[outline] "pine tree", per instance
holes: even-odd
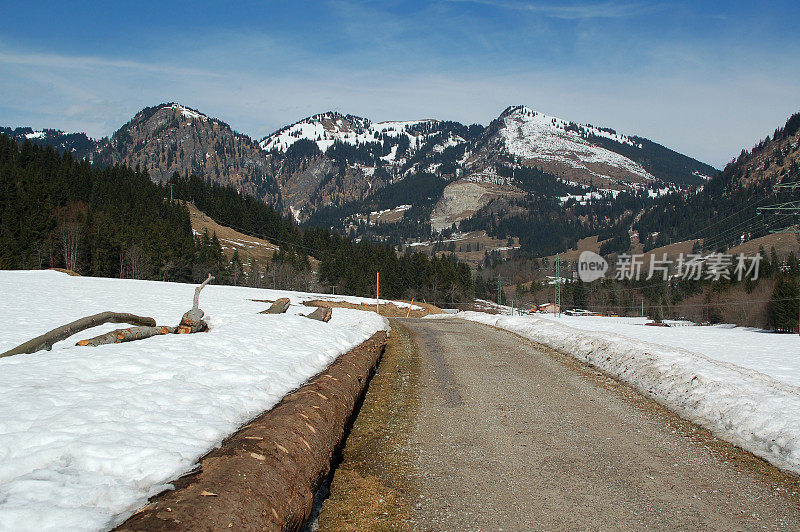
[[[777,280],[772,294],[769,306],[769,318],[771,327],[775,330],[783,332],[796,332],[798,329],[798,287],[796,281],[787,277],[780,275]]]

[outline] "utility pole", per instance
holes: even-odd
[[[559,317],[561,309],[561,273],[560,256],[558,253],[556,256],[555,269],[555,278],[554,313],[554,317]]]
[[[756,208],[758,214],[762,214],[766,211],[773,214],[800,215],[800,199],[792,201]],[[778,184],[773,188],[784,189],[791,189],[794,191],[800,188],[800,182],[791,182],[793,183]],[[789,228],[770,232],[774,233],[791,233],[800,235],[800,227],[793,229]],[[800,297],[798,303],[798,334],[800,334]],[[800,289],[800,281],[797,288]]]
[[[501,297],[502,291],[501,276],[502,275],[498,274],[497,281],[497,301],[498,305],[502,305]]]

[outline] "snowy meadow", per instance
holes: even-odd
[[[380,329],[388,329],[388,322],[376,314],[337,308],[328,324],[299,316],[314,309],[296,305],[320,295],[209,285],[201,292],[200,303],[211,329],[207,333],[159,336],[135,342],[92,347],[77,347],[74,342],[125,326],[109,324],[82,332],[45,351],[0,359],[0,530],[105,530],[121,522],[155,494],[169,487],[169,481],[191,470],[196,461],[248,420],[275,405],[282,397]],[[0,352],[77,318],[108,310],[151,316],[161,325],[176,325],[191,303],[195,285],[146,281],[75,277],[52,271],[0,271]],[[269,305],[252,299],[270,300],[288,296],[293,304],[285,315],[258,314]]]

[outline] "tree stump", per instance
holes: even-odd
[[[286,312],[290,305],[290,301],[289,298],[278,298],[270,307],[270,308],[259,313],[266,314],[281,314]]]
[[[331,319],[332,313],[332,309],[329,307],[325,307],[321,306],[305,317],[317,320],[327,322]]]

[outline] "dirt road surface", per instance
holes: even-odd
[[[418,451],[414,519],[421,530],[627,530],[650,529],[711,530],[800,530],[800,502],[797,477],[785,474],[746,453],[681,420],[652,401],[587,366],[507,332],[457,319],[439,320],[400,320],[410,332],[419,358],[419,408],[410,442]]]

